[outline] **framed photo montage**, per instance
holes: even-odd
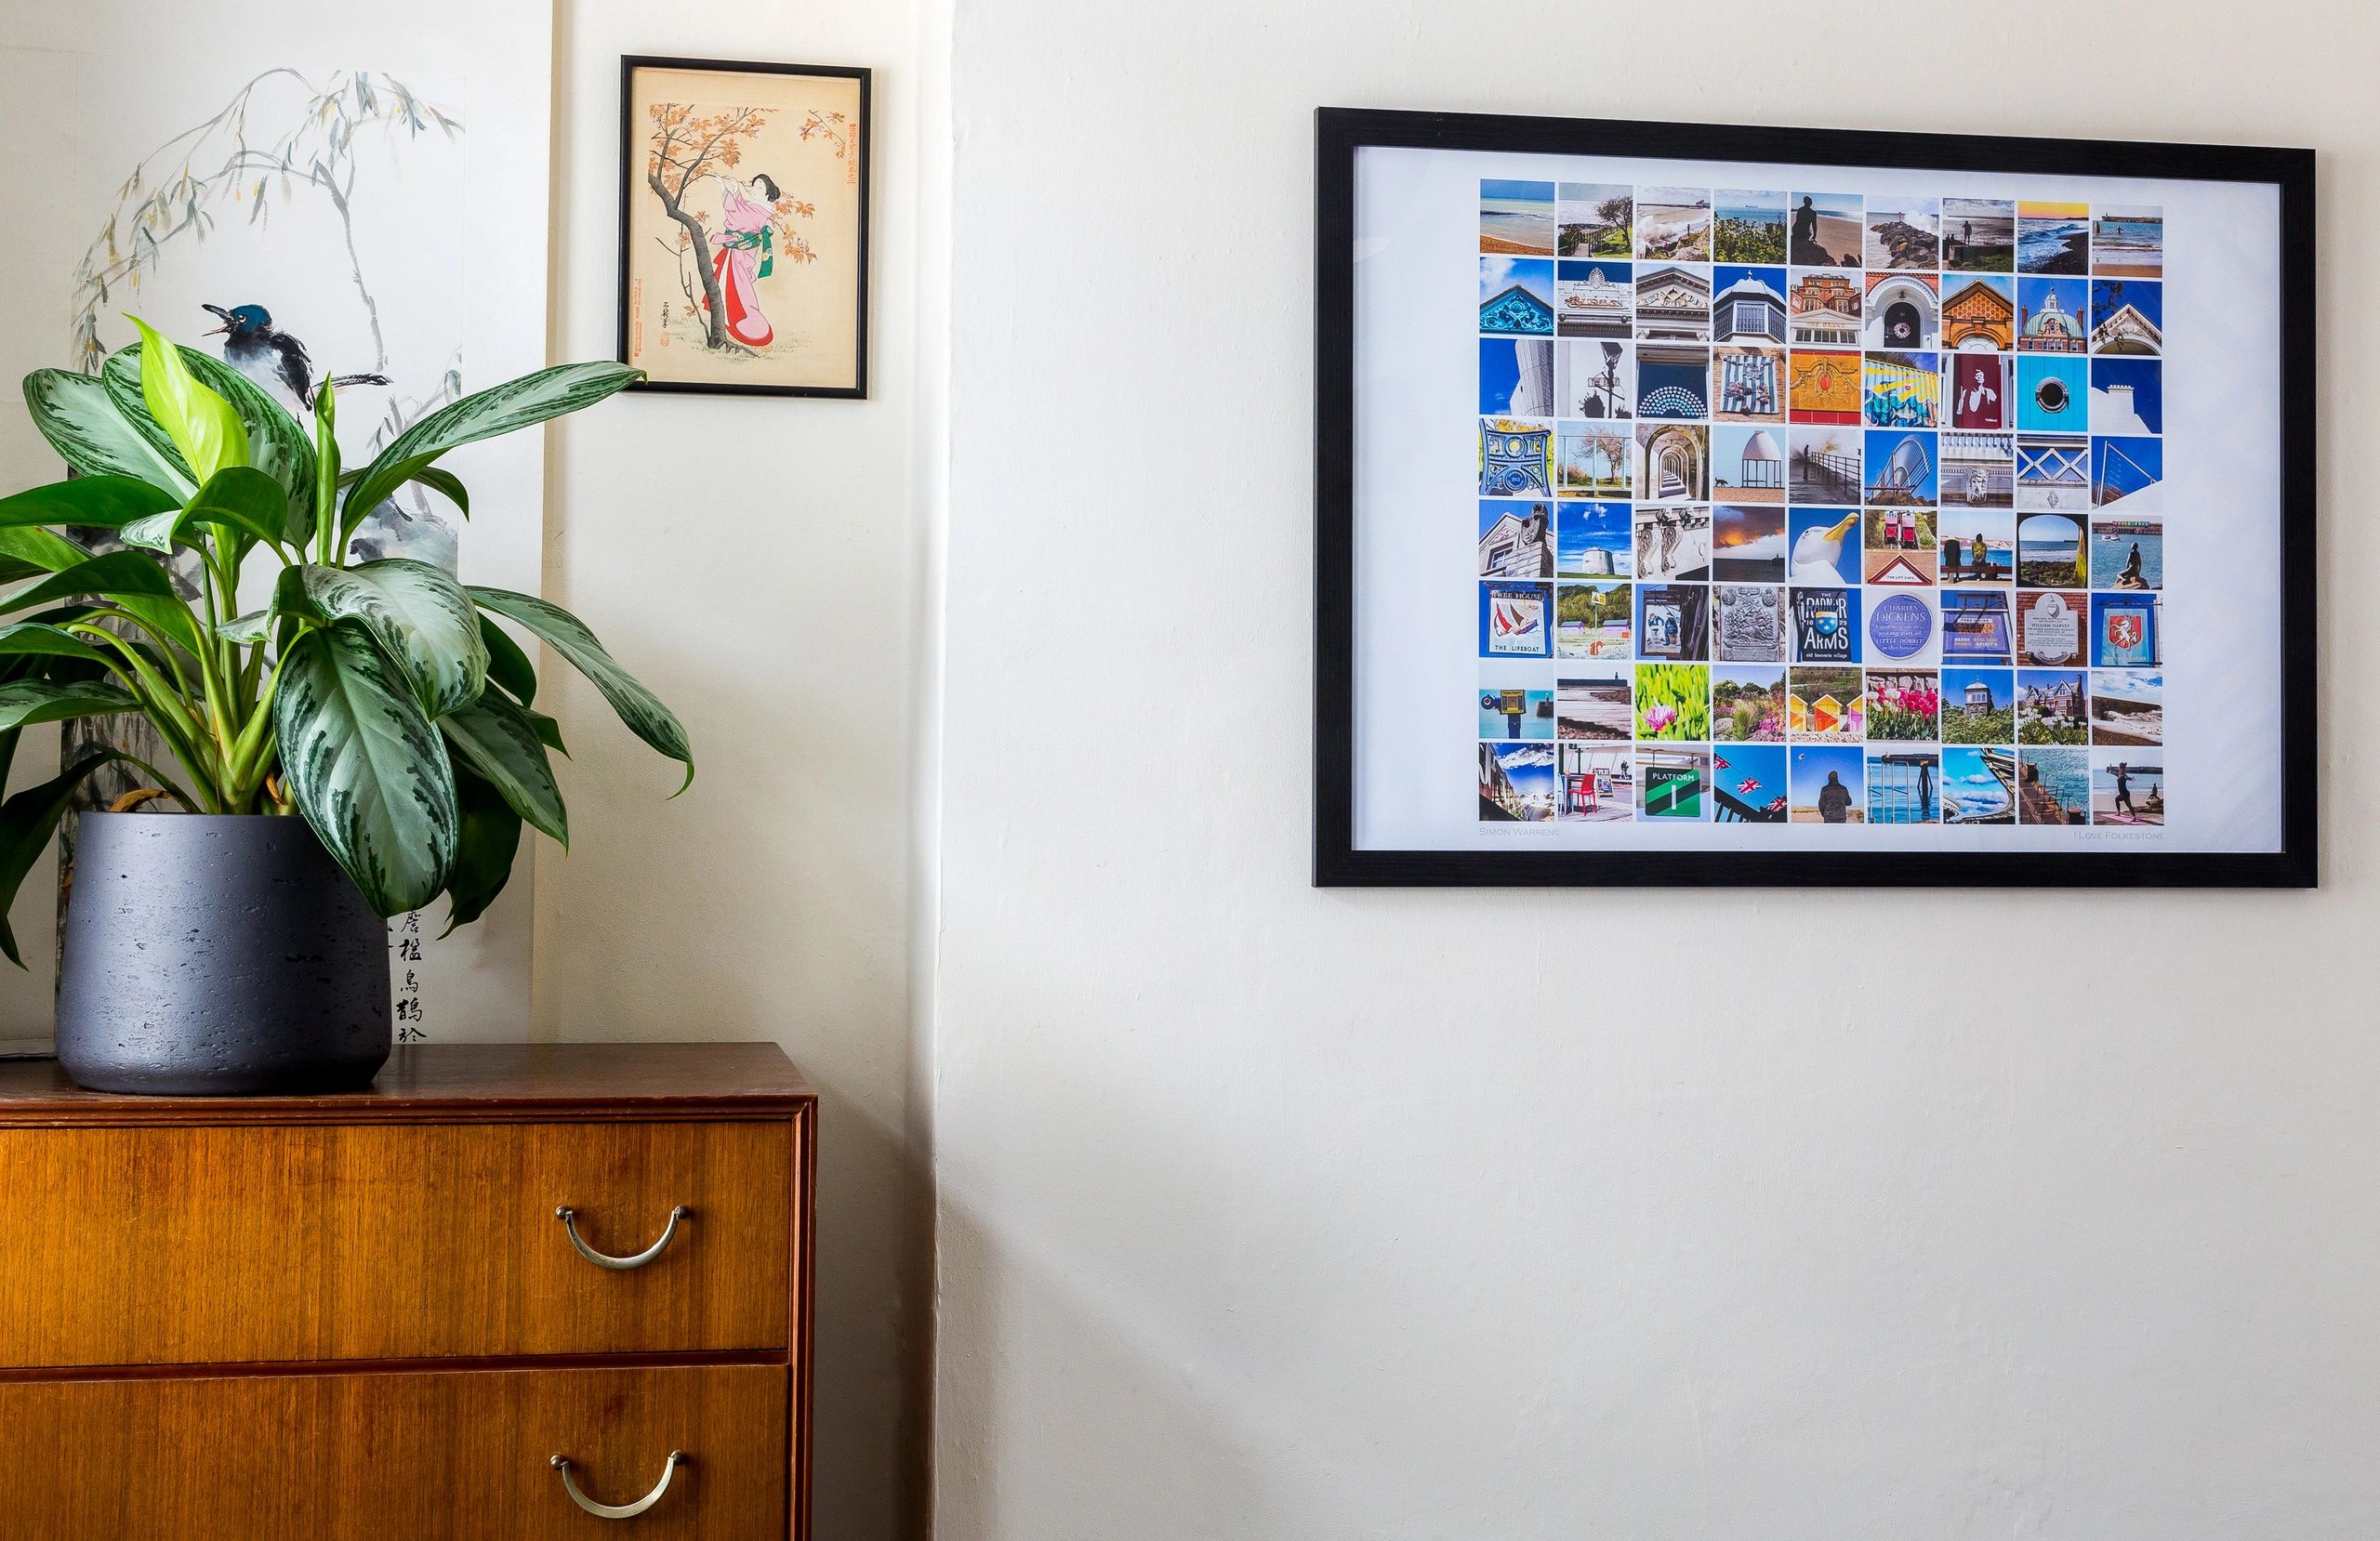
[[[1316,880],[1318,885],[1712,885],[2315,886],[2317,877],[2314,154],[2312,151],[1322,109],[1317,115]]]

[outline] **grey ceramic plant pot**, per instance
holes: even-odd
[[[351,1089],[370,1083],[390,1051],[391,1016],[386,928],[302,819],[295,817],[100,812],[81,815],[60,965],[56,1046],[62,1066],[78,1084],[93,1089],[143,1094],[231,1095]]]

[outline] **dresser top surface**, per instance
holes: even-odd
[[[263,1123],[548,1117],[747,1117],[787,1114],[814,1101],[814,1092],[781,1049],[772,1042],[703,1043],[434,1044],[399,1047],[369,1089],[325,1095],[218,1098],[135,1096],[90,1091],[74,1086],[54,1059],[0,1060],[0,1122]]]

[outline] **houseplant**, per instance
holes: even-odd
[[[112,1090],[232,1092],[362,1084],[387,1058],[389,1031],[384,918],[447,898],[451,928],[480,916],[505,885],[524,824],[566,844],[566,815],[549,754],[562,747],[553,721],[535,709],[536,680],[523,648],[496,621],[515,624],[584,673],[638,737],[694,772],[683,727],[571,614],[531,596],[463,585],[437,567],[403,558],[350,562],[350,541],[365,518],[405,482],[419,482],[469,513],[467,488],[437,462],[447,451],[592,405],[639,376],[608,362],[558,366],[456,401],[412,424],[360,469],[341,467],[332,387],[318,389],[309,427],[218,359],[169,344],[136,318],[141,342],[109,358],[98,377],[38,370],[22,392],[37,427],[75,475],[1,499],[0,618],[0,774],[27,724],[138,712],[170,749],[171,766],[102,749],[0,806],[0,915],[42,850],[82,780],[110,759],[130,762],[158,810],[86,815],[69,907],[60,990],[59,1054],[77,1081]],[[88,529],[112,533],[104,552],[73,537]],[[0,949],[21,965],[15,939],[0,920]]]

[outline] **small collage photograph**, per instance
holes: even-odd
[[[1486,179],[1480,183],[1476,471],[1478,818],[1486,822],[2157,825],[2163,823],[2163,220],[2160,209],[2028,199]]]

